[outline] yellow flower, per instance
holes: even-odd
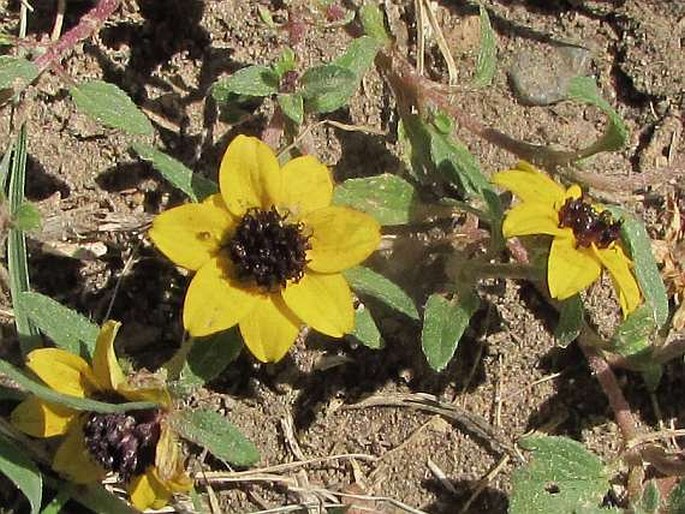
[[[238,325],[244,341],[255,357],[264,362],[279,361],[293,344],[303,323],[331,337],[340,337],[353,330],[354,314],[352,294],[341,272],[363,261],[377,248],[380,238],[380,227],[372,217],[347,207],[331,205],[333,182],[328,168],[311,156],[297,157],[280,168],[272,150],[258,139],[239,135],[228,147],[221,163],[219,175],[220,192],[197,204],[188,204],[168,210],[155,218],[149,234],[156,246],[177,265],[196,272],[186,294],[183,311],[184,326],[192,336],[204,336]]]
[[[100,481],[109,472],[117,472],[121,480],[126,483],[132,504],[138,509],[159,508],[165,506],[173,493],[191,490],[192,483],[184,469],[183,460],[175,435],[166,422],[166,415],[171,407],[171,399],[166,388],[156,383],[136,384],[124,374],[117,361],[114,349],[114,340],[120,324],[110,320],[101,327],[91,365],[79,356],[58,348],[45,348],[32,351],[27,358],[27,367],[53,390],[71,396],[95,399],[114,403],[128,401],[152,401],[158,404],[159,408],[113,413],[83,412],[30,396],[17,406],[11,414],[11,423],[29,435],[42,438],[64,435],[64,439],[56,451],[53,461],[53,469],[75,483],[88,483]]]
[[[521,201],[507,212],[503,225],[503,235],[508,237],[542,234],[553,236],[548,261],[547,279],[550,295],[560,300],[566,299],[583,290],[599,278],[602,268],[606,268],[611,275],[624,317],[637,308],[641,298],[639,287],[631,270],[632,263],[618,242],[620,223],[613,220],[608,212],[585,201],[579,186],[573,185],[566,189],[527,162],[519,162],[514,169],[496,173],[492,179],[495,184],[512,191]]]

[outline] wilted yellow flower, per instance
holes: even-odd
[[[110,413],[79,411],[32,396],[21,402],[12,412],[11,423],[28,435],[42,438],[65,435],[54,456],[53,469],[75,483],[99,482],[109,472],[115,472],[126,485],[133,505],[138,509],[159,508],[167,504],[173,492],[189,491],[193,484],[184,469],[183,459],[174,433],[167,424],[166,417],[172,403],[167,389],[161,384],[136,384],[124,374],[117,361],[114,349],[114,341],[119,324],[110,320],[103,325],[98,337],[92,363],[90,365],[81,357],[61,349],[45,348],[32,351],[27,357],[27,367],[50,388],[66,395],[117,403],[129,401],[151,401],[158,404],[159,408]]]
[[[342,271],[362,262],[377,248],[380,238],[380,227],[372,217],[351,208],[331,205],[333,182],[328,168],[312,156],[297,157],[280,168],[272,149],[254,137],[237,136],[230,144],[222,160],[219,176],[220,194],[215,194],[198,204],[188,204],[168,210],[156,217],[149,234],[159,249],[176,264],[196,272],[187,291],[183,311],[184,327],[194,336],[204,336],[238,325],[247,347],[260,361],[273,362],[280,360],[294,343],[302,323],[332,337],[340,337],[352,330],[354,323],[353,297]]]
[[[520,202],[508,211],[503,223],[503,233],[505,237],[532,235],[549,235],[553,237],[548,259],[547,278],[550,294],[553,298],[564,300],[585,289],[599,278],[603,267],[609,270],[625,317],[639,305],[641,297],[639,288],[631,269],[632,263],[620,245],[619,236],[620,223],[613,220],[609,212],[589,203],[584,197],[579,185],[573,185],[566,189],[527,162],[519,162],[514,169],[496,173],[491,180],[496,184],[511,191],[519,198]]]

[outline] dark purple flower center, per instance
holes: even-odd
[[[156,409],[149,409],[115,413],[103,413],[93,412],[89,413],[83,429],[85,444],[92,458],[106,470],[116,472],[123,482],[129,481],[132,476],[143,474],[148,466],[154,464],[156,449],[160,436],[160,411]]]
[[[305,234],[303,224],[287,222],[288,214],[281,214],[274,206],[268,210],[254,208],[247,211],[241,220],[233,236],[227,245],[229,255],[236,268],[239,278],[252,281],[269,292],[285,286],[288,281],[297,282],[304,276],[305,267],[307,263],[306,252],[311,249],[310,236]]]
[[[569,197],[559,211],[559,226],[565,228],[571,228],[574,234],[577,246],[589,248],[594,243],[597,248],[606,248],[620,237],[621,220],[615,221],[609,210],[597,211],[592,206],[581,198],[575,199]]]

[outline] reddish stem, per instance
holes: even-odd
[[[100,26],[114,13],[121,3],[121,0],[100,0],[97,5],[81,17],[78,24],[67,32],[57,41],[49,46],[44,54],[41,55],[34,60],[34,64],[42,71],[49,68],[60,61],[64,54],[78,43],[88,38],[95,33]]]

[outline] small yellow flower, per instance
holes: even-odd
[[[550,296],[563,301],[583,290],[598,279],[603,266],[608,270],[612,278],[624,317],[637,308],[641,298],[639,287],[631,270],[632,262],[626,255],[618,240],[619,223],[612,220],[608,212],[586,202],[578,185],[573,185],[566,189],[527,162],[519,162],[514,169],[496,173],[491,180],[496,184],[511,191],[520,199],[520,203],[508,211],[503,223],[503,233],[505,237],[532,235],[549,235],[553,237],[548,260],[547,278]]]
[[[58,348],[45,348],[32,351],[27,358],[27,367],[53,390],[68,395],[117,403],[127,401],[151,401],[158,404],[159,408],[113,413],[85,412],[79,411],[30,396],[17,406],[11,414],[11,423],[30,436],[43,438],[64,435],[64,439],[57,449],[53,461],[53,469],[75,483],[89,483],[101,481],[108,472],[116,472],[126,485],[133,505],[140,510],[165,506],[174,492],[190,491],[192,483],[184,469],[183,458],[174,433],[167,424],[166,418],[172,402],[167,389],[158,383],[136,384],[123,373],[117,361],[114,349],[114,341],[119,324],[109,320],[103,325],[98,337],[91,366],[79,356]]]
[[[351,208],[331,205],[333,182],[328,168],[311,155],[295,158],[280,168],[272,150],[258,139],[241,135],[235,138],[226,150],[219,172],[220,192],[197,204],[188,204],[168,210],[155,218],[149,234],[156,246],[177,265],[196,272],[187,291],[183,311],[184,326],[192,336],[204,336],[238,325],[245,343],[255,357],[264,362],[279,361],[294,343],[302,323],[332,337],[340,337],[353,330],[354,314],[352,294],[341,272],[363,261],[378,247],[381,228],[372,217]]]

